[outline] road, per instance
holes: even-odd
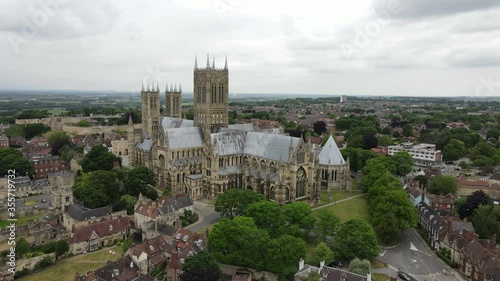
[[[219,221],[221,217],[219,213],[214,211],[214,206],[209,204],[207,204],[195,201],[194,204],[193,202],[195,212],[197,212],[199,216],[199,220],[195,223],[186,227],[188,229],[192,231],[199,231],[205,228],[210,225],[214,224]]]
[[[30,209],[34,207],[35,205],[38,206],[38,209],[48,209],[50,205],[51,198],[51,194],[43,194],[39,195],[36,195],[22,198],[16,199],[16,211],[18,211],[22,209]],[[24,202],[31,201],[33,200],[38,201],[38,203],[34,205],[28,206],[24,206]],[[46,200],[45,204],[41,202],[42,198]]]
[[[409,229],[401,234],[399,246],[393,249],[382,249],[378,259],[386,263],[395,270],[400,270],[406,272],[418,281],[429,281],[433,280],[440,281],[449,281],[462,280],[459,274],[452,270],[432,252],[419,235],[415,229]]]

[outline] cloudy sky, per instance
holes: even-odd
[[[192,78],[195,54],[200,66],[205,66],[207,53],[215,59],[216,67],[222,67],[227,54],[230,73],[230,93],[283,93],[369,95],[456,96],[500,95],[500,0],[355,0],[351,1],[233,0],[163,0],[138,1],[120,0],[111,1],[93,0],[0,0],[0,89],[41,89],[110,90],[138,92],[141,82],[158,81],[163,91],[165,83],[181,83],[185,92],[192,91]]]

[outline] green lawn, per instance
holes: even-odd
[[[29,220],[34,220],[40,218],[41,218],[47,215],[47,213],[45,212],[44,212],[34,215],[27,216],[19,218],[18,218],[17,222],[17,226],[23,226],[27,224]]]
[[[35,200],[28,200],[30,201],[25,201],[23,205],[26,206],[32,206],[38,204],[39,201]]]
[[[372,273],[372,280],[375,281],[385,281],[389,280],[390,277],[387,275],[379,273]]]
[[[361,191],[357,190],[354,190],[351,192],[344,190],[336,190],[331,192],[332,194],[332,199],[329,198],[328,193],[326,190],[322,190],[320,194],[320,200],[319,204],[314,207],[321,206],[330,203],[334,202],[354,196],[361,194]]]
[[[57,264],[50,267],[44,270],[20,279],[24,281],[52,280],[65,281],[73,281],[75,277],[75,273],[83,274],[91,270],[95,270],[106,264],[106,260],[117,260],[123,252],[119,246],[109,248],[105,248],[96,252],[76,256],[58,261]],[[110,249],[117,254],[109,254]]]
[[[360,197],[354,198],[334,205],[323,208],[322,209],[326,209],[333,212],[340,218],[342,222],[355,218],[362,219],[371,222],[370,216],[368,212],[368,208],[366,199],[362,196]],[[313,211],[313,212],[317,212],[321,209]]]

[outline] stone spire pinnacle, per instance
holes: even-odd
[[[177,92],[177,86],[175,82],[174,87],[174,91],[172,92]]]
[[[130,113],[129,116],[128,125],[133,125],[132,113]]]
[[[161,91],[159,89],[159,83],[157,80],[157,85],[156,90],[157,92]]]
[[[170,92],[172,92],[173,91],[172,82],[170,85]]]
[[[194,69],[198,69],[197,56],[195,53],[195,60]]]
[[[213,59],[212,68],[215,69],[215,57],[213,57]]]
[[[151,91],[150,90],[149,80],[147,83],[147,92]]]
[[[166,82],[165,91],[166,94],[168,91],[168,82]]]
[[[141,84],[141,92],[144,92],[144,85],[142,81]]]
[[[224,69],[226,69],[227,71],[228,67],[227,60],[227,56],[226,54],[225,60],[225,64]]]
[[[206,67],[207,69],[210,68],[209,59],[209,54],[207,54],[207,66]]]
[[[182,92],[182,87],[180,82],[179,88],[179,92]]]

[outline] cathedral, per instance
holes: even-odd
[[[349,163],[342,156],[333,138],[331,136],[322,148],[316,148],[301,138],[260,131],[251,124],[228,125],[229,83],[229,72],[226,58],[224,68],[216,68],[214,58],[211,65],[208,55],[206,67],[199,67],[196,58],[194,66],[193,109],[193,120],[182,119],[181,87],[166,87],[164,115],[160,113],[160,92],[158,84],[149,85],[141,90],[142,108],[142,126],[136,128],[129,119],[128,138],[129,159],[131,166],[145,166],[153,170],[157,177],[158,188],[187,193],[195,199],[200,198],[214,199],[219,194],[229,189],[250,189],[281,205],[298,200],[318,200],[320,189],[350,189]]]

